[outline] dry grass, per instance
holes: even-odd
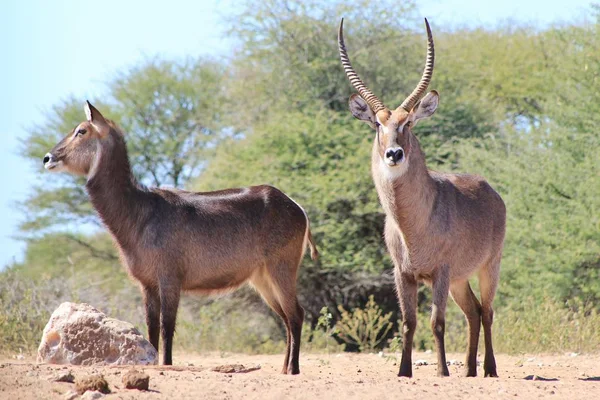
[[[11,354],[22,352],[32,354],[37,350],[42,331],[52,311],[63,301],[86,301],[111,316],[129,321],[145,332],[142,303],[138,290],[133,284],[115,293],[106,293],[101,286],[76,287],[70,280],[53,279],[37,282],[21,278],[16,274],[5,272],[0,277],[0,353]],[[600,315],[592,304],[584,304],[576,300],[563,304],[546,297],[542,301],[530,298],[515,305],[496,310],[494,336],[496,352],[509,354],[530,353],[596,352],[600,345]],[[178,350],[202,352],[216,351],[252,354],[270,354],[283,352],[285,345],[284,331],[278,318],[259,306],[246,304],[233,296],[212,301],[189,299],[184,300],[179,314],[175,345]],[[313,331],[306,323],[303,332],[303,351],[339,352],[344,348],[332,337],[339,333],[339,326],[333,324],[326,309]],[[465,352],[467,331],[463,314],[454,304],[449,304],[446,321],[446,347],[448,352]],[[420,312],[415,341],[416,350],[434,349],[433,336],[429,327],[429,315]],[[371,315],[376,308],[372,303],[363,313],[348,313],[347,319],[357,314],[353,325],[365,323],[361,315]],[[392,348],[399,345],[399,338],[392,341]],[[132,303],[134,307],[121,307]],[[378,328],[375,337],[380,337]]]

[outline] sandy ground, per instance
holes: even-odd
[[[283,355],[255,356],[228,354],[210,354],[206,355],[174,354],[175,367],[141,367],[150,377],[150,391],[144,392],[124,389],[120,378],[129,368],[100,366],[89,367],[36,364],[33,358],[18,359],[0,358],[0,399],[64,399],[66,393],[74,388],[74,384],[53,382],[48,378],[59,372],[71,371],[76,378],[91,374],[102,373],[113,391],[106,399],[186,399],[191,398],[220,399],[340,399],[435,398],[458,399],[501,398],[531,398],[600,399],[600,355],[551,355],[497,356],[499,378],[466,378],[462,376],[462,354],[449,354],[447,359],[452,361],[449,378],[436,378],[435,354],[415,353],[413,361],[424,360],[430,364],[413,367],[413,379],[397,378],[398,367],[395,358],[371,354],[305,354],[301,356],[301,374],[297,376],[286,376],[279,373],[283,359]],[[212,371],[214,367],[240,363],[249,368],[260,366],[260,369],[244,373],[224,373]],[[483,374],[481,365],[477,373]]]

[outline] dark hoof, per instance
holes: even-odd
[[[300,372],[299,368],[293,369],[295,368],[288,367],[290,368],[285,368],[282,370],[282,374],[293,375],[298,375]]]
[[[498,373],[497,375],[496,371],[493,371],[489,372],[485,372],[484,378],[485,377],[498,378]]]

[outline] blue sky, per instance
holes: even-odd
[[[233,0],[173,0],[167,1],[133,0],[83,1],[5,0],[0,2],[0,134],[0,181],[3,187],[0,191],[0,268],[14,259],[21,260],[24,244],[12,238],[16,233],[16,226],[23,217],[15,205],[27,196],[33,183],[53,178],[18,156],[20,141],[26,137],[27,128],[43,122],[45,113],[54,104],[72,94],[83,99],[102,95],[106,84],[120,69],[131,66],[141,59],[158,55],[169,58],[201,55],[224,56],[232,51],[233,44],[226,36],[227,26],[223,19],[233,10]],[[580,20],[586,17],[589,1],[513,0],[498,1],[464,0],[427,0],[419,2],[420,10],[434,23],[454,26],[495,25],[508,19],[545,26],[554,22]]]

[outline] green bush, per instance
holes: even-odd
[[[384,315],[382,310],[376,303],[373,296],[370,296],[368,301],[364,309],[356,308],[351,311],[347,311],[341,306],[338,307],[341,314],[341,318],[336,324],[336,333],[342,340],[348,344],[356,345],[360,351],[374,351],[386,337],[393,325],[390,321],[392,314],[391,312]]]
[[[335,340],[334,336],[337,332],[337,328],[332,322],[333,316],[326,307],[322,307],[316,326],[312,329],[309,323],[304,324],[302,335],[302,351],[309,352],[324,352],[328,354],[343,352],[345,349],[345,344],[340,344]]]

